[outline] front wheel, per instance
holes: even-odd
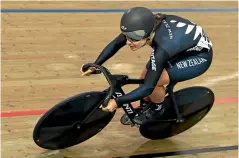
[[[94,92],[89,92],[76,95],[61,102],[56,105],[44,114],[37,123],[34,129],[33,134],[33,138],[35,143],[42,148],[54,150],[66,148],[83,142],[92,137],[102,130],[112,119],[115,113],[101,111],[103,110],[100,107],[105,98],[107,94],[106,92],[101,92],[98,91]]]

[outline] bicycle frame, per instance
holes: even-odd
[[[144,82],[144,80],[142,79],[129,79],[128,76],[122,75],[113,75],[111,76],[111,80],[113,83],[114,91],[112,96],[115,98],[117,97],[121,97],[121,96],[125,95],[124,90],[123,92],[122,86],[130,84],[143,84]],[[131,120],[135,115],[136,114],[134,109],[131,103],[132,102],[127,102],[129,103],[125,103],[121,106],[122,108]]]
[[[112,75],[105,67],[94,64],[92,64],[88,65],[97,68],[99,69],[97,70],[96,70],[95,74],[98,74],[102,72],[110,85],[109,92],[104,101],[103,102],[103,106],[106,106],[111,98],[114,97],[119,97],[125,94],[121,87],[128,84],[143,84],[145,80],[141,79],[131,79],[127,77],[129,76],[123,75]],[[176,101],[173,91],[173,89],[176,84],[177,83],[170,83],[167,87],[166,89],[166,93],[168,93],[173,105],[177,116],[176,121],[177,122],[183,122],[184,120],[182,116],[179,111]],[[136,113],[131,103],[126,103],[121,106],[131,120],[134,117]]]

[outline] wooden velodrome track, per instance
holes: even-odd
[[[45,111],[61,100],[81,92],[106,89],[107,83],[102,75],[82,77],[79,70],[83,63],[94,61],[101,51],[119,32],[119,21],[122,13],[91,13],[2,13],[2,121],[1,131],[2,141],[2,158],[40,158],[47,157],[51,158],[90,157],[108,157],[132,155],[201,149],[205,149],[205,152],[197,152],[179,156],[183,157],[215,157],[236,158],[238,150],[232,148],[238,145],[238,117],[237,66],[238,25],[237,16],[238,12],[171,12],[167,14],[176,14],[190,19],[203,27],[213,42],[214,46],[214,60],[209,71],[196,79],[178,84],[176,89],[197,84],[207,86],[215,92],[216,98],[215,105],[210,113],[198,124],[189,130],[177,136],[165,140],[151,141],[140,136],[137,128],[132,128],[121,125],[119,119],[122,114],[122,109],[118,110],[112,122],[96,136],[84,143],[61,151],[48,151],[40,148],[32,141],[32,132],[36,122]],[[153,9],[202,8],[237,8],[237,2],[206,2],[201,2],[94,2],[2,2],[2,9],[125,9],[129,7],[142,5]],[[149,46],[133,53],[127,46],[105,64],[113,73],[125,73],[131,77],[138,77],[151,52]],[[128,86],[124,88],[127,93],[135,87]],[[212,149],[220,149],[216,152]]]

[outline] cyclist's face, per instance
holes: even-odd
[[[139,41],[133,41],[127,38],[127,42],[126,43],[129,47],[130,45],[131,50],[135,51],[136,50],[140,48],[145,44],[146,40],[147,39],[143,39]]]

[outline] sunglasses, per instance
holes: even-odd
[[[122,32],[122,34],[124,34],[126,36],[127,40],[134,42],[135,42],[139,41],[143,39],[145,35],[145,32],[142,30],[136,30],[138,31],[128,32]]]
[[[141,40],[131,38],[131,37],[126,36],[126,39],[131,42],[137,42]]]

